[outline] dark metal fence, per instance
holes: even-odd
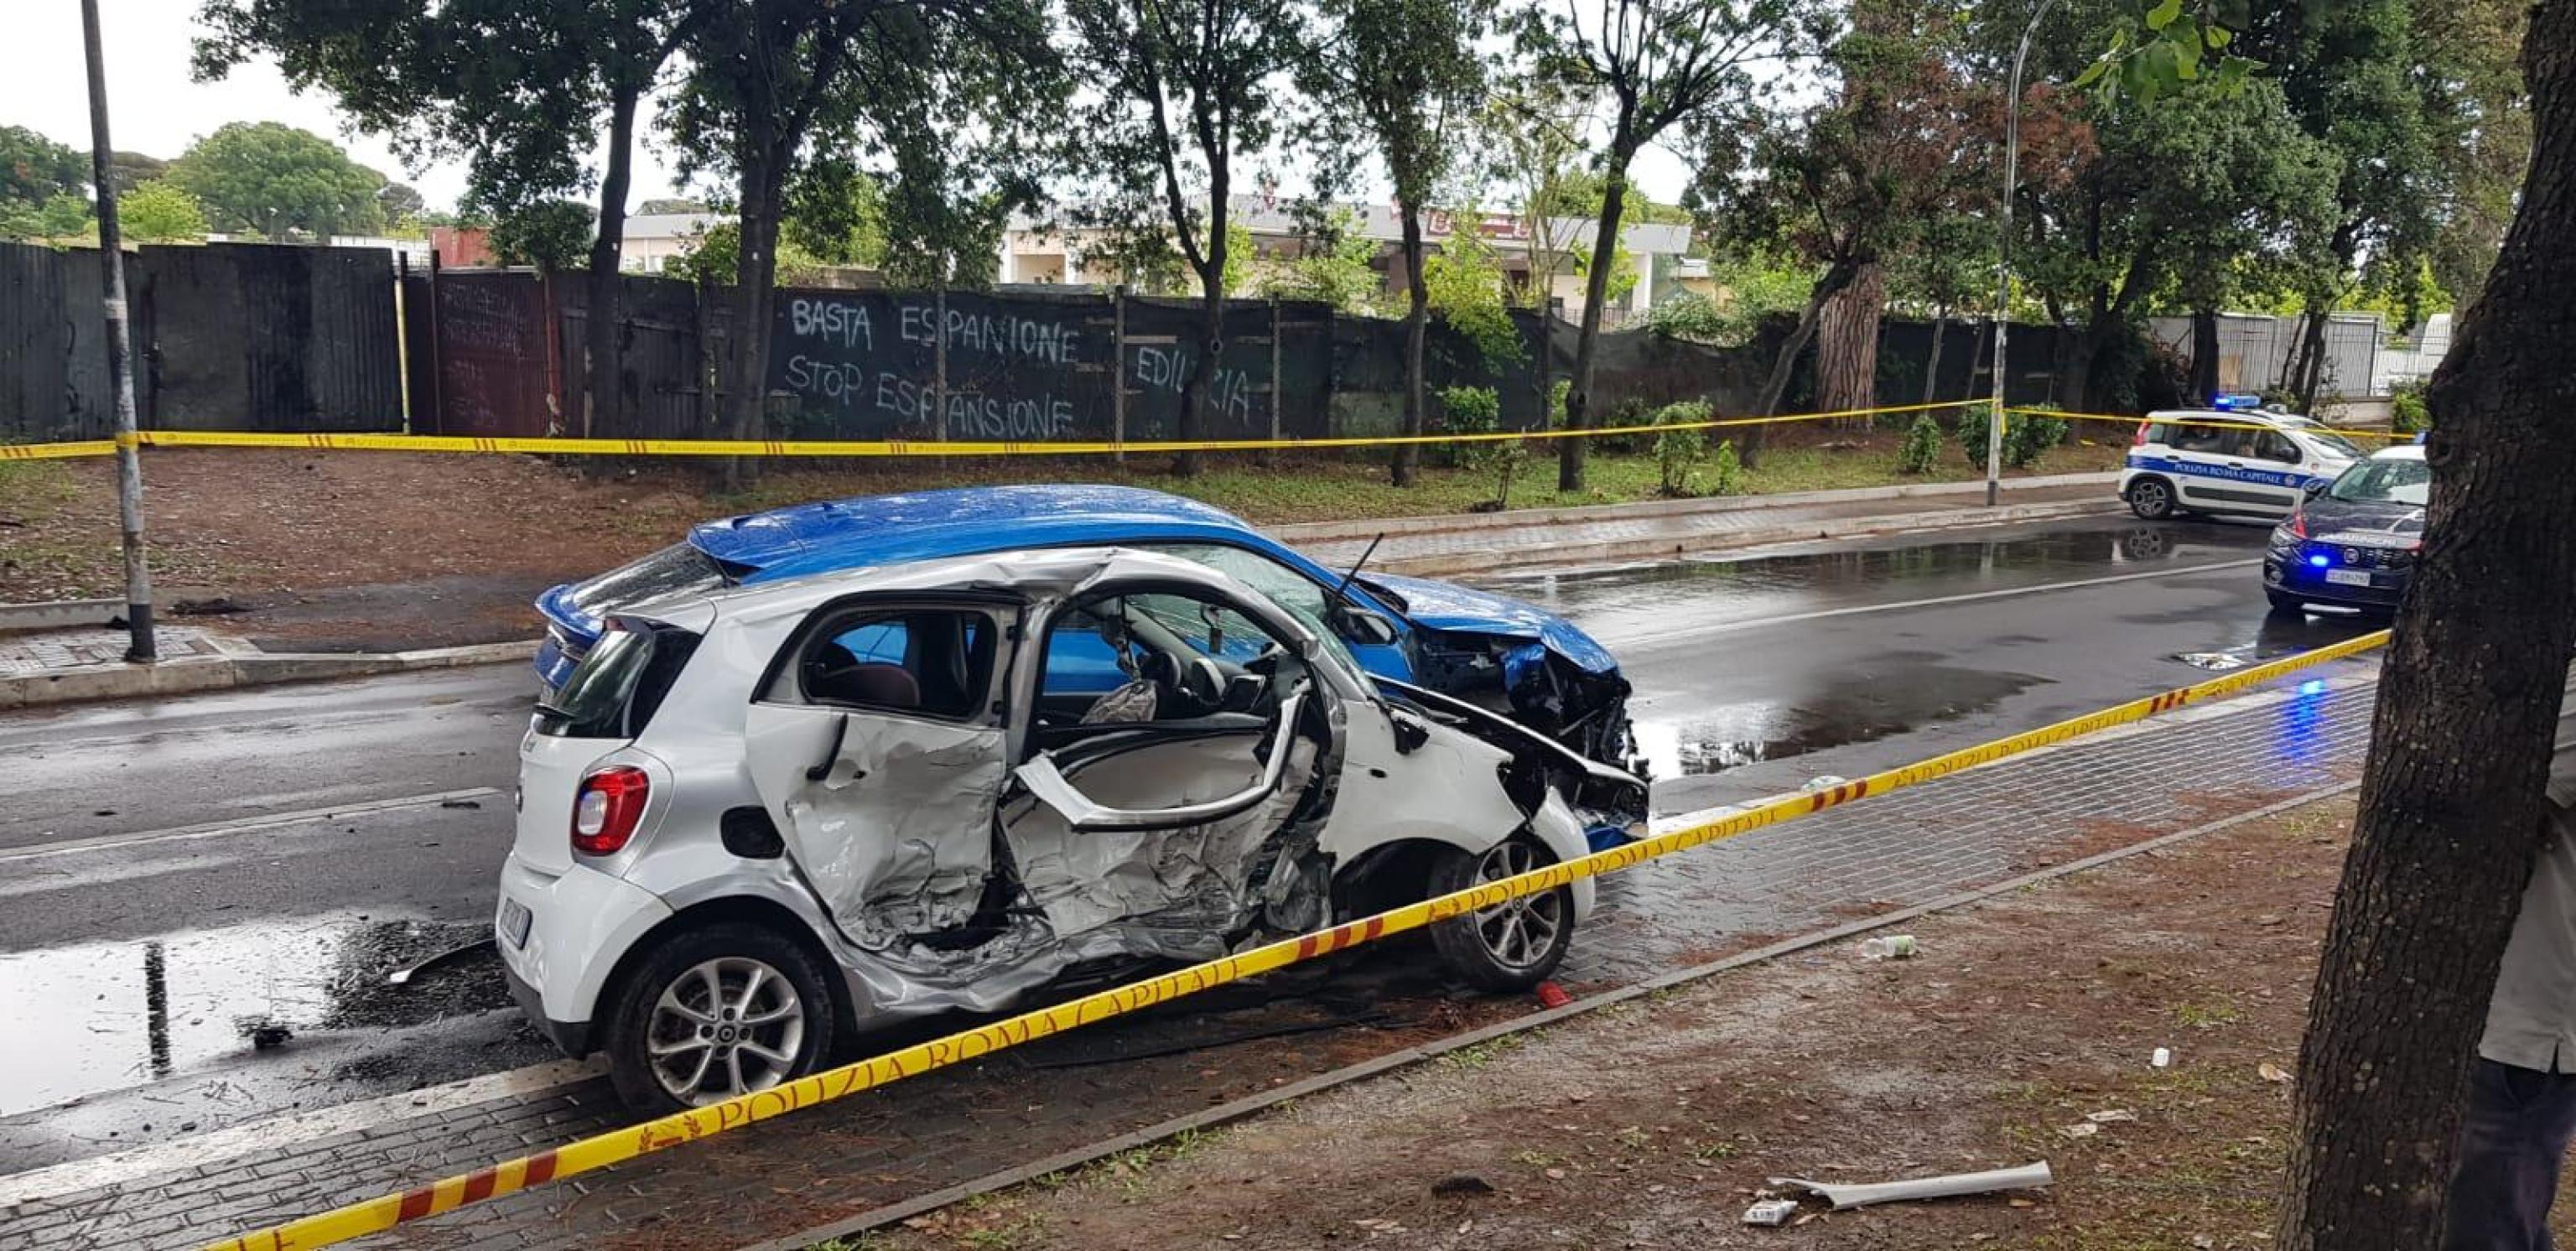
[[[716,364],[730,335],[729,291],[639,275],[621,278],[614,420],[597,419],[585,401],[586,279],[517,270],[396,271],[382,250],[228,244],[140,249],[133,261],[142,423],[148,428],[685,439],[722,437]],[[1012,288],[994,292],[783,289],[777,293],[765,400],[770,438],[1146,442],[1177,437],[1181,394],[1206,337],[1195,300]],[[1242,439],[1388,435],[1400,428],[1406,340],[1400,320],[1343,315],[1323,304],[1242,300],[1226,308],[1224,353],[1209,381],[1204,438]],[[0,244],[0,442],[103,437],[111,427],[94,252]],[[1606,424],[1643,421],[1660,405],[1704,398],[1729,415],[1755,411],[1786,322],[1741,347],[1703,347],[1636,329],[1605,333],[1597,351],[1594,415]],[[1507,429],[1539,429],[1549,418],[1541,383],[1571,376],[1575,327],[1517,311],[1520,352],[1498,360],[1437,319],[1426,331],[1427,387],[1493,386]],[[1922,400],[1931,326],[1890,318],[1882,335],[1880,402]],[[1954,321],[1943,334],[1935,397],[1962,398],[1986,391],[1988,341],[1980,325]],[[2046,328],[2017,328],[2013,399],[2050,400],[2059,337]],[[1781,411],[1812,408],[1811,362],[1799,364]]]
[[[138,419],[146,429],[214,429],[272,431],[389,431],[403,428],[392,255],[380,249],[218,244],[140,247],[127,261],[135,333]],[[30,441],[104,437],[114,429],[100,306],[99,258],[95,251],[0,243],[0,440]]]

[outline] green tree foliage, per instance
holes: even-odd
[[[1429,309],[1440,321],[1476,345],[1481,359],[1488,369],[1500,370],[1527,360],[1529,353],[1507,307],[1505,278],[1496,249],[1476,228],[1484,216],[1471,208],[1452,214],[1457,227],[1424,265]]]
[[[89,201],[80,195],[72,193],[61,193],[47,200],[36,211],[39,237],[58,240],[70,239],[95,232],[95,224],[92,207]]]
[[[390,226],[415,218],[426,209],[426,201],[416,189],[403,183],[389,181],[378,191],[377,202],[386,223]]]
[[[39,206],[60,195],[84,191],[91,175],[88,159],[79,152],[25,127],[0,125],[0,204]]]
[[[1269,265],[1258,284],[1259,294],[1266,298],[1327,303],[1345,314],[1372,315],[1378,311],[1385,282],[1374,264],[1379,244],[1359,232],[1359,221],[1346,212],[1335,216],[1329,226],[1305,240],[1303,253],[1291,259]],[[1252,238],[1245,230],[1237,242],[1248,255]],[[1234,259],[1234,248],[1229,248],[1229,263]]]
[[[111,152],[110,178],[120,196],[131,192],[145,183],[165,178],[170,162],[141,153],[128,151]]]
[[[682,252],[665,263],[663,276],[702,285],[728,287],[736,282],[740,267],[740,226],[735,222],[720,222],[688,241]],[[776,287],[795,287],[819,285],[835,263],[810,253],[792,239],[781,238],[772,278]]]
[[[1288,0],[1178,0],[1140,5],[1121,0],[1069,0],[1064,9],[1079,73],[1089,90],[1080,124],[1065,127],[1066,161],[1097,193],[1085,197],[1081,224],[1105,228],[1128,240],[1120,250],[1139,258],[1158,250],[1177,252],[1199,285],[1203,308],[1201,335],[1183,383],[1177,437],[1202,439],[1209,377],[1223,353],[1230,210],[1238,158],[1267,149],[1284,121],[1287,81],[1310,49],[1305,8]],[[1194,474],[1201,457],[1184,452],[1174,468]]]
[[[138,242],[202,242],[210,231],[207,219],[195,197],[165,181],[157,180],[144,182],[118,197],[119,224],[123,237]]]
[[[1515,14],[1513,32],[1542,75],[1577,95],[1606,100],[1606,145],[1597,165],[1604,177],[1603,206],[1594,226],[1586,272],[1587,288],[1566,418],[1573,429],[1589,423],[1593,365],[1628,193],[1630,168],[1638,151],[1676,129],[1750,105],[1766,79],[1754,75],[1753,66],[1795,51],[1806,29],[1799,0],[1604,0],[1587,17],[1586,6],[1536,7]],[[1584,439],[1560,439],[1559,489],[1567,492],[1583,489]]]
[[[489,243],[502,264],[532,266],[547,272],[563,272],[584,264],[593,239],[594,210],[580,201],[556,199],[523,206],[502,214],[492,229]]]
[[[1420,435],[1425,421],[1425,325],[1431,314],[1423,221],[1437,187],[1454,172],[1451,133],[1468,122],[1484,91],[1484,65],[1475,50],[1491,19],[1495,0],[1320,0],[1321,28],[1301,78],[1318,103],[1311,115],[1326,120],[1325,132],[1356,132],[1357,141],[1372,151],[1390,182],[1400,229],[1399,255],[1406,281],[1406,338],[1402,428],[1406,435]],[[1400,487],[1411,482],[1418,448],[1400,444],[1391,461],[1392,481]]]
[[[644,200],[637,211],[642,214],[660,215],[673,214],[706,213],[710,211],[710,207],[705,201],[692,198],[658,198]]]
[[[1740,346],[1753,342],[1763,322],[1775,316],[1796,315],[1804,309],[1817,279],[1817,269],[1778,250],[1757,246],[1730,249],[1712,260],[1710,278],[1717,294],[1709,298],[1690,291],[1680,291],[1657,303],[1648,313],[1648,328],[1667,337],[1716,346]]]
[[[167,182],[199,200],[214,228],[227,233],[252,233],[271,240],[341,234],[377,234],[386,223],[376,197],[384,182],[382,176],[350,160],[338,145],[311,133],[276,122],[236,123],[225,125],[199,141],[169,167]]]

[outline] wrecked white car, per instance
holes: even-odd
[[[1205,564],[1174,555],[1115,549],[1051,549],[926,561],[674,597],[625,609],[538,713],[524,742],[516,842],[502,872],[496,931],[511,985],[528,1012],[567,1053],[607,1052],[620,1093],[639,1108],[668,1110],[762,1089],[825,1066],[839,1042],[891,1021],[948,1010],[995,1011],[1072,976],[1117,976],[1157,962],[1190,961],[1586,853],[1569,797],[1610,797],[1643,808],[1643,784],[1488,711],[1365,674],[1333,634]],[[1436,950],[1470,984],[1526,988],[1554,970],[1592,900],[1588,880],[1435,927]]]

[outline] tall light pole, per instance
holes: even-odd
[[[2006,136],[2006,164],[2002,189],[1992,372],[1992,403],[1987,432],[1987,506],[1999,505],[2001,461],[2005,415],[2006,366],[2011,282],[2010,255],[2014,202],[2017,185],[2018,134],[2023,74],[2028,50],[2037,27],[2056,0],[2040,0],[2020,37],[2010,71]]]
[[[99,227],[106,345],[109,352],[116,424],[120,519],[126,586],[126,617],[130,639],[126,659],[147,664],[157,659],[149,574],[144,537],[134,376],[116,192],[112,176],[112,159],[97,0],[81,0],[93,149],[93,186]]]

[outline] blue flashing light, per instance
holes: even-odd
[[[2322,694],[2327,690],[2327,682],[2321,678],[2315,678],[2302,683],[2297,692],[2303,696],[2314,696]]]
[[[2313,554],[2307,557],[2307,563],[2313,567],[2320,568],[2327,568],[2331,563],[2330,557],[2324,554]]]
[[[2213,398],[2212,407],[2222,411],[2253,411],[2260,408],[2262,400],[2260,394],[2222,394]]]

